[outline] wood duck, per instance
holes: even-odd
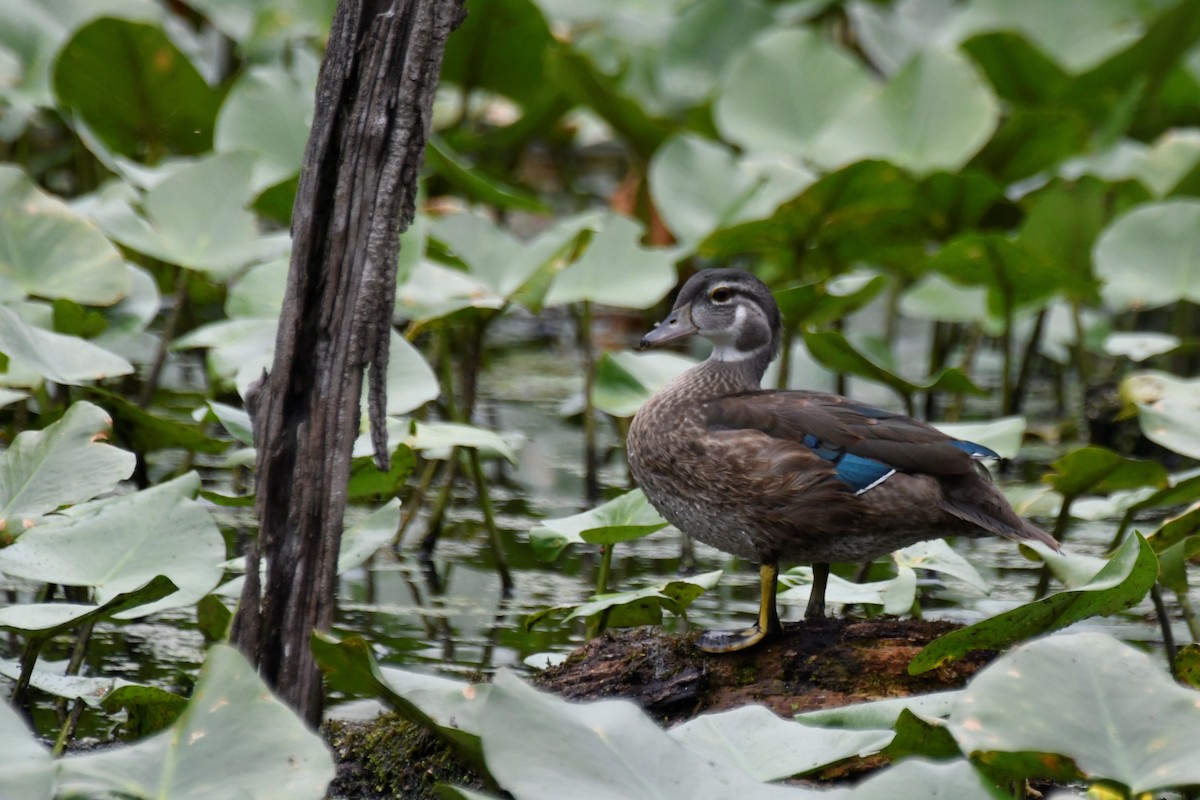
[[[1016,514],[979,462],[999,456],[987,447],[954,438],[910,417],[867,406],[837,395],[816,392],[763,390],[759,382],[780,348],[782,319],[770,289],[753,275],[735,268],[700,271],[684,285],[670,314],[640,341],[643,350],[697,334],[714,343],[710,358],[671,381],[643,405],[632,422],[627,441],[629,465],[635,479],[658,512],[685,533],[718,549],[760,564],[761,596],[757,622],[743,631],[707,631],[697,640],[701,650],[717,653],[745,649],[782,632],[775,601],[780,559],[813,564],[815,579],[805,617],[822,617],[830,561],[866,561],[922,540],[947,536],[1002,536],[1018,541],[1037,540],[1057,549],[1054,539]]]

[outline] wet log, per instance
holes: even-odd
[[[292,217],[293,251],[272,369],[260,388],[255,405],[259,533],[247,552],[247,579],[230,637],[285,700],[314,725],[321,719],[323,684],[307,643],[313,630],[328,630],[333,618],[337,566],[352,448],[358,432],[363,373],[369,369],[371,425],[377,464],[386,470],[385,381],[400,235],[413,220],[417,186],[446,39],[463,17],[463,0],[339,0],[319,78],[315,113]],[[266,585],[260,585],[259,564],[266,559]]]

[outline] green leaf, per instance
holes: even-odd
[[[1098,632],[1059,635],[1020,646],[974,676],[951,715],[950,728],[965,753],[1055,753],[1072,758],[1079,770],[1091,780],[1107,779],[1121,783],[1133,797],[1158,790],[1200,784],[1200,768],[1194,756],[1193,743],[1200,734],[1200,694],[1177,685],[1149,656]]]
[[[32,370],[45,379],[65,385],[76,385],[129,374],[134,371],[133,365],[119,356],[78,337],[59,334],[32,325],[7,306],[0,306],[0,352],[22,366]]]
[[[240,794],[265,800],[320,800],[334,775],[333,760],[321,737],[307,727],[287,706],[277,700],[242,655],[230,646],[217,645],[210,649],[192,696],[182,714],[168,730],[133,745],[63,758],[59,763],[58,792],[91,796],[118,794],[141,798],[178,798],[211,796],[214,785],[235,786]],[[214,772],[214,764],[220,764],[219,774]]]
[[[634,489],[585,512],[563,518],[544,520],[530,531],[530,544],[538,558],[547,561],[556,560],[568,544],[608,544],[642,537],[666,527],[668,523],[662,519],[649,503],[640,489]]]
[[[566,266],[555,278],[545,298],[546,306],[586,301],[626,308],[646,309],[658,303],[673,289],[678,279],[674,265],[678,252],[673,249],[649,249],[638,244],[643,232],[640,224],[623,216],[606,215],[583,255],[573,263]]]
[[[347,494],[348,498],[352,500],[368,499],[378,497],[394,497],[405,485],[415,465],[415,456],[412,450],[406,446],[402,445],[392,452],[388,472],[382,472],[375,466],[373,457],[361,457],[353,459]]]
[[[524,623],[525,630],[530,630],[541,621],[565,611],[569,611],[564,621],[579,618],[588,618],[608,611],[607,624],[611,627],[630,627],[661,624],[664,609],[678,616],[684,615],[688,606],[705,591],[714,587],[722,574],[721,569],[699,575],[665,582],[635,590],[598,595],[581,604],[564,604],[544,609],[527,617]]]
[[[828,604],[861,604],[882,606],[885,614],[900,615],[910,612],[916,599],[917,580],[914,570],[899,563],[897,577],[879,581],[859,583],[832,575],[828,577],[825,595]],[[808,603],[813,585],[812,567],[791,568],[781,577],[788,588],[778,594],[777,599],[779,603],[803,605]]]
[[[136,462],[134,455],[102,442],[111,429],[112,420],[102,409],[90,403],[81,401],[73,404],[61,419],[41,431],[28,431],[18,434],[9,448],[0,455],[0,519],[26,518],[31,528],[38,517],[65,505],[80,503],[110,490],[133,473]]]
[[[396,669],[380,669],[371,654],[371,648],[361,637],[352,636],[340,641],[316,631],[311,640],[314,656],[329,686],[347,694],[377,696],[400,716],[440,737],[470,763],[484,768],[479,738],[480,714],[492,688],[487,685],[471,685],[448,679]]]
[[[890,698],[850,705],[804,712],[796,715],[795,719],[804,724],[835,729],[869,730],[873,729],[888,730],[895,726],[903,712],[907,711],[921,719],[928,720],[944,717],[949,714],[960,693],[959,689],[912,696]]]
[[[341,574],[364,563],[379,549],[392,540],[397,530],[400,519],[400,501],[394,498],[344,531],[340,546],[337,567],[337,573]]]
[[[675,377],[696,364],[695,360],[667,351],[640,353],[628,351],[604,352],[596,362],[593,384],[592,403],[594,407],[610,415],[623,418],[632,417],[643,403],[659,389]]]
[[[68,585],[93,587],[99,603],[132,590],[160,574],[169,577],[179,590],[162,602],[143,606],[125,616],[142,616],[162,609],[192,605],[215,588],[223,573],[225,542],[208,512],[192,499],[200,487],[200,479],[195,472],[139,492],[93,501],[73,507],[67,514],[51,515],[30,529],[12,545],[0,551],[0,571],[13,576]]]
[[[213,454],[224,452],[229,446],[228,442],[212,438],[194,424],[150,413],[119,395],[96,388],[89,388],[88,393],[102,402],[112,411],[114,435],[138,453],[146,453],[168,448],[181,448],[192,452]]]
[[[72,603],[30,603],[0,608],[0,628],[11,630],[28,637],[51,638],[73,627],[112,618],[123,613],[137,616],[142,609],[175,593],[178,589],[173,582],[160,574],[148,582],[129,591],[117,594],[99,605]]]
[[[782,159],[739,157],[728,147],[688,133],[672,137],[655,154],[648,169],[648,180],[656,208],[671,231],[686,249],[692,248],[715,230],[737,223],[770,216],[781,203],[797,195],[813,181],[815,176],[807,170]],[[724,0],[706,5],[727,5]]]
[[[137,209],[127,203],[115,203],[94,213],[95,221],[108,236],[131,249],[166,262],[201,272],[217,282],[227,280],[242,268],[254,262],[277,256],[286,245],[286,238],[259,236],[255,216],[244,208],[251,196],[249,180],[256,159],[252,153],[239,152],[211,156],[174,171],[145,194]]]
[[[636,706],[628,701],[609,700],[583,704],[573,703],[531,689],[503,668],[496,674],[482,719],[481,736],[489,767],[499,784],[518,798],[580,797],[631,800],[660,800],[667,797],[707,797],[716,800],[752,800],[818,798],[830,800],[838,794],[762,784],[734,767],[695,753],[665,733]]]
[[[527,0],[486,0],[473,8],[454,35],[447,40],[441,73],[441,81],[457,84],[465,92],[482,89],[506,95],[526,107],[541,101],[547,92],[546,55],[553,42],[546,20],[536,4]]]
[[[207,84],[189,60],[158,25],[103,17],[78,30],[58,54],[54,69],[54,89],[62,107],[80,116],[112,151],[153,161],[166,151],[194,155],[211,149],[214,122],[222,93]]]
[[[1137,310],[1155,308],[1183,300],[1200,302],[1200,264],[1193,255],[1200,246],[1200,200],[1170,200],[1141,205],[1113,221],[1105,230],[1096,243],[1093,253],[1096,275],[1103,283],[1101,293],[1107,306],[1114,311]],[[1146,270],[1146,264],[1154,264],[1154,270]]]
[[[1162,488],[1169,484],[1166,469],[1158,462],[1129,459],[1100,446],[1087,446],[1073,451],[1053,462],[1051,466],[1053,471],[1043,477],[1043,482],[1067,498],[1073,498],[1086,492],[1101,494],[1147,486]]]
[[[63,298],[87,305],[111,305],[130,291],[130,278],[119,252],[96,228],[73,212],[59,200],[43,192],[18,168],[0,164],[0,301],[22,300],[29,295],[52,299]]]
[[[222,103],[215,130],[215,150],[219,153],[250,152],[255,154],[249,185],[257,193],[299,173],[312,121],[316,81],[316,66],[301,58],[295,60],[291,69],[276,65],[253,67],[239,74]]]
[[[694,752],[708,757],[711,761],[735,766],[760,781],[773,781],[804,774],[852,758],[867,756],[883,749],[893,737],[889,731],[838,731],[810,727],[801,723],[784,721],[763,706],[749,705],[717,713],[706,713],[669,730],[670,736]]]
[[[990,448],[1003,458],[1010,459],[1017,457],[1027,425],[1025,416],[1010,416],[996,419],[989,422],[947,423],[936,423],[935,427],[953,437],[983,445]]]
[[[1200,408],[1172,402],[1164,402],[1159,404],[1138,406],[1138,419],[1141,429],[1148,439],[1170,450],[1192,458],[1200,458]]]
[[[202,634],[206,645],[227,640],[233,615],[232,611],[222,603],[216,595],[210,594],[202,598],[197,604],[197,626]]]
[[[985,391],[976,386],[965,373],[956,368],[945,369],[936,376],[923,383],[913,383],[886,369],[861,353],[838,331],[805,332],[804,340],[810,354],[819,362],[833,371],[853,374],[888,386],[904,397],[909,397],[917,391],[934,390],[986,395]]]
[[[116,689],[105,696],[101,705],[108,714],[115,714],[123,710],[126,714],[125,720],[118,726],[118,737],[126,741],[139,739],[157,732],[173,724],[187,706],[187,699],[181,696],[153,686],[126,685]]]
[[[485,174],[480,168],[471,166],[443,140],[435,136],[428,141],[425,156],[426,168],[444,178],[462,193],[479,202],[498,208],[508,208],[540,213],[549,213],[546,205],[535,196],[522,189],[508,184],[499,178]]]
[[[944,635],[921,650],[909,665],[909,674],[918,674],[955,660],[974,650],[987,649],[999,650],[1019,641],[1060,629],[1080,620],[1095,616],[1112,614],[1135,605],[1142,600],[1158,578],[1158,563],[1153,550],[1140,534],[1127,539],[1104,567],[1082,588],[1058,593]]]
[[[0,793],[15,800],[44,800],[53,796],[53,786],[56,767],[48,749],[42,746],[27,726],[27,722],[16,709],[5,702],[0,704],[0,751],[5,752],[5,758],[0,761]]]
[[[968,800],[1003,800],[1011,796],[987,780],[971,763],[962,761],[936,762],[919,759],[908,759],[872,775],[865,779],[848,794],[846,800],[894,800],[898,798],[918,798]]]

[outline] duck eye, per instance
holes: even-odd
[[[720,303],[726,302],[732,298],[732,290],[725,286],[721,286],[712,290],[710,294],[710,299],[715,302]]]

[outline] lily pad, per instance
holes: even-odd
[[[216,645],[210,651],[187,708],[170,729],[137,744],[61,759],[57,787],[59,793],[92,796],[115,794],[137,798],[205,798],[234,785],[242,795],[263,800],[320,800],[334,775],[333,760],[323,740],[272,694],[243,656],[230,646]]]
[[[0,300],[11,301],[30,295],[51,299],[64,298],[86,305],[112,305],[130,291],[130,277],[120,253],[95,227],[73,212],[59,200],[43,192],[20,170],[7,165],[0,165]]]
[[[156,575],[167,575],[180,590],[166,599],[123,614],[124,618],[144,616],[157,610],[192,605],[218,585],[225,556],[224,538],[206,510],[192,499],[201,485],[195,472],[139,492],[99,500],[73,507],[67,514],[52,515],[26,532],[16,543],[0,551],[0,572],[23,578],[93,588],[100,604],[144,584]]]
[[[803,712],[796,715],[795,719],[803,724],[834,729],[869,730],[889,730],[896,724],[902,712],[907,710],[922,719],[929,720],[946,717],[952,710],[961,690],[953,690],[926,694],[892,698],[832,708]]]
[[[104,443],[112,424],[111,419],[100,407],[82,401],[73,404],[62,418],[41,431],[28,431],[18,434],[11,446],[0,455],[0,519],[25,518],[33,527],[38,517],[62,506],[83,502],[111,489],[132,474],[136,463],[135,455]]]
[[[617,417],[631,417],[650,396],[672,379],[696,364],[694,360],[680,355],[664,351],[644,353],[636,353],[629,351],[603,353],[596,363],[592,399],[593,405],[601,411]]]
[[[0,704],[0,749],[6,756],[0,763],[0,796],[14,800],[45,800],[52,797],[52,787],[56,767],[48,750],[39,743],[16,710],[6,702]]]
[[[1103,447],[1089,446],[1072,451],[1052,463],[1052,472],[1043,477],[1043,481],[1066,498],[1073,498],[1085,492],[1105,494],[1111,492],[1148,486],[1162,488],[1168,484],[1167,470],[1160,463],[1127,458]]]
[[[580,618],[587,619],[605,612],[607,624],[612,627],[631,627],[661,624],[664,610],[682,617],[692,602],[704,592],[714,587],[722,574],[721,569],[703,574],[664,582],[639,589],[598,595],[581,604],[563,604],[543,609],[530,615],[524,622],[525,629],[530,630],[539,623],[564,611],[568,612],[564,621]]]
[[[646,248],[638,243],[644,232],[639,224],[623,216],[612,214],[604,217],[582,256],[559,272],[545,297],[546,305],[566,304],[585,301],[628,308],[646,309],[658,303],[673,289],[678,279],[673,263],[681,255],[676,249]]]
[[[1054,753],[1069,757],[1088,779],[1116,781],[1126,787],[1132,797],[1169,788],[1200,784],[1200,766],[1194,756],[1193,744],[1200,735],[1200,694],[1175,683],[1149,656],[1097,631],[1059,635],[1020,646],[974,676],[951,715],[949,727],[965,753]],[[1071,713],[1053,713],[1053,709],[1071,709]]]
[[[1000,418],[987,422],[947,423],[935,423],[935,427],[953,437],[983,445],[991,449],[1003,458],[1009,459],[1017,457],[1027,424],[1025,416],[1010,416]]]
[[[77,385],[133,373],[134,367],[127,360],[79,337],[60,334],[31,325],[9,307],[0,305],[0,352],[47,380],[66,385]]]
[[[392,500],[344,531],[339,551],[337,571],[341,574],[362,564],[380,548],[391,541],[398,527],[400,503],[399,499]]]
[[[916,599],[917,580],[915,572],[907,566],[899,566],[897,576],[886,580],[860,583],[848,580],[832,574],[828,576],[825,598],[828,604],[861,604],[882,606],[885,614],[900,615],[910,612]],[[783,574],[782,580],[789,587],[778,594],[777,599],[779,603],[800,605],[808,603],[811,594],[813,578],[811,567],[796,567]]]
[[[761,781],[772,781],[807,773],[850,758],[861,757],[879,752],[892,740],[892,732],[883,730],[859,730],[841,731],[810,727],[799,722],[785,721],[762,706],[750,705],[723,712],[705,714],[671,729],[670,735],[696,753],[708,756],[712,761],[733,765]]]
[[[1158,579],[1159,569],[1153,550],[1141,534],[1128,538],[1105,566],[1085,585],[1076,590],[1067,590],[1019,607],[940,637],[920,651],[909,665],[910,674],[918,674],[955,660],[973,650],[988,649],[999,650],[1019,641],[1060,629],[1088,617],[1111,614],[1135,605],[1143,599]]]
[[[160,574],[150,581],[127,592],[121,593],[98,605],[75,603],[33,603],[8,606],[0,609],[0,628],[9,629],[30,637],[45,639],[58,634],[71,627],[112,618],[123,613],[130,613],[137,617],[139,609],[174,594],[177,588],[174,583]]]
[[[1096,276],[1104,283],[1101,292],[1107,306],[1115,311],[1138,310],[1158,307],[1183,300],[1200,302],[1200,265],[1193,256],[1200,243],[1200,200],[1170,200],[1162,202],[1143,204],[1113,221],[1097,241],[1093,253]],[[1146,264],[1154,264],[1154,270],[1146,270]]]
[[[971,764],[965,761],[935,762],[922,759],[908,759],[870,776],[852,790],[846,800],[894,800],[898,798],[927,798],[931,800],[1004,800],[1011,797],[986,778]]]
[[[640,489],[634,489],[585,512],[568,517],[544,521],[530,531],[530,544],[538,558],[545,561],[554,561],[569,544],[608,544],[640,538],[663,528],[668,524],[651,506]]]
[[[591,800],[660,800],[665,797],[703,797],[716,800],[782,800],[842,797],[842,791],[822,792],[763,784],[736,768],[695,753],[663,731],[632,702],[611,700],[576,705],[527,687],[508,670],[497,672],[482,717],[481,734],[485,758],[499,785],[521,800],[547,800],[568,797],[587,797]]]

